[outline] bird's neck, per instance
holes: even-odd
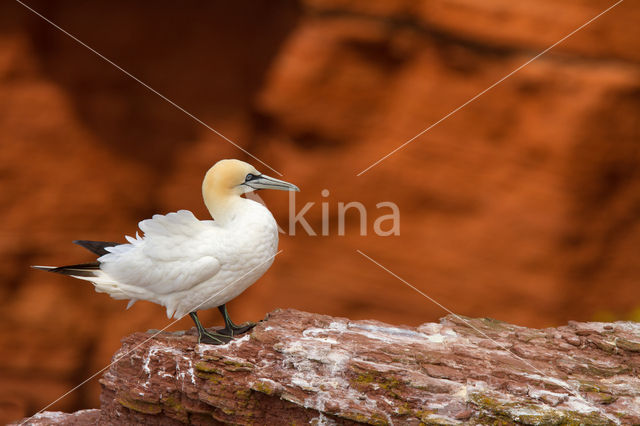
[[[205,204],[211,215],[216,221],[222,224],[229,222],[235,215],[241,207],[242,202],[245,201],[240,195],[229,193],[223,193],[219,191],[208,191],[203,194]]]

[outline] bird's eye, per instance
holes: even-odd
[[[248,182],[254,179],[256,176],[250,173],[246,175],[245,182]]]

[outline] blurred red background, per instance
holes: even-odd
[[[356,319],[372,318],[393,323],[415,325],[445,316],[444,311],[357,253],[358,248],[457,314],[491,317],[527,326],[545,327],[573,320],[639,319],[640,167],[640,6],[626,1],[360,177],[356,174],[614,3],[606,0],[489,0],[373,1],[308,0],[272,2],[129,2],[30,2],[38,11],[284,174],[283,178],[298,185],[297,212],[307,201],[316,203],[305,217],[318,233],[321,228],[321,202],[329,203],[331,235],[310,237],[298,226],[296,236],[281,236],[282,253],[266,276],[229,306],[234,321],[256,320],[277,307],[288,307]],[[270,171],[20,5],[8,1],[0,5],[0,317],[0,421],[31,415],[108,363],[123,336],[136,331],[162,327],[169,322],[162,307],[141,301],[125,312],[125,303],[94,292],[89,284],[28,269],[33,264],[57,265],[91,260],[93,256],[71,243],[72,239],[122,240],[124,234],[135,235],[137,222],[153,214],[188,209],[204,220],[209,216],[201,201],[200,184],[206,170],[220,158],[239,158]],[[385,212],[374,207],[379,201],[394,201],[401,209],[400,236],[380,237],[373,234],[373,220]],[[346,236],[337,236],[337,202],[361,201],[368,209],[368,236],[360,236],[357,215],[348,215]],[[68,411],[98,405],[99,384],[96,379],[49,408]],[[287,195],[279,192],[260,193],[284,228],[288,219]],[[205,325],[220,323],[218,312],[201,312]],[[171,329],[192,327],[186,318]]]

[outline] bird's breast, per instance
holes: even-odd
[[[252,204],[246,209],[235,216],[226,227],[224,246],[227,256],[222,263],[234,268],[245,270],[253,268],[264,269],[259,266],[265,264],[264,272],[270,265],[273,257],[277,251],[278,241],[278,230],[276,222],[269,210],[257,203]]]

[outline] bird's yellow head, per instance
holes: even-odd
[[[219,161],[209,169],[205,176],[202,187],[204,202],[214,218],[218,219],[223,213],[223,209],[229,205],[230,201],[245,193],[260,189],[274,189],[292,191],[299,191],[298,187],[290,183],[264,175],[259,172],[251,165],[245,162],[234,159],[226,159]]]

